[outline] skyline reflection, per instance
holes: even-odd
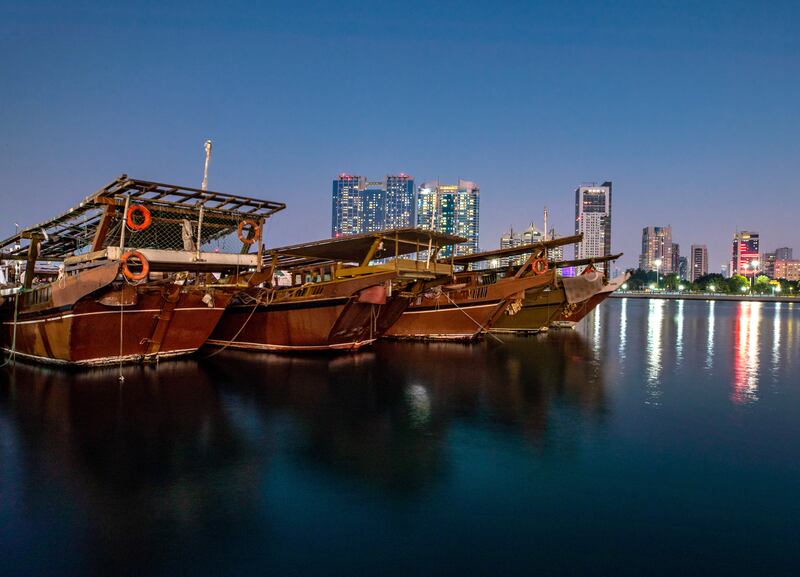
[[[664,314],[667,301],[659,299],[650,299],[648,304],[647,327],[647,341],[645,345],[646,355],[646,376],[647,384],[646,388],[648,396],[647,404],[659,405],[658,400],[662,393],[660,379],[662,368],[663,345],[662,341],[663,331]]]
[[[740,302],[737,310],[736,329],[734,333],[734,387],[731,398],[736,404],[745,404],[758,401],[759,358],[760,348],[759,329],[760,317],[762,302]]]

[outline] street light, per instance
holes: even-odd
[[[709,285],[708,288],[710,292],[714,292],[715,290],[715,285],[711,284],[713,285]]]
[[[649,285],[650,291],[655,290],[656,286],[654,283],[652,283]]]
[[[682,284],[681,283],[678,287],[679,292],[680,291],[683,291],[685,288],[686,287]]]
[[[658,286],[660,283],[659,272],[660,274],[660,267],[662,263],[662,261],[659,257],[659,259],[655,259],[653,264],[656,266],[657,272],[657,280],[656,285]]]
[[[760,264],[761,263],[757,260],[752,260],[750,263],[750,268],[752,269],[751,278],[751,289],[754,288],[754,280],[756,272],[756,270]]]
[[[744,286],[742,286],[741,289],[742,292],[746,292],[748,291],[748,287]]]
[[[627,283],[623,283],[621,287],[622,290],[627,290],[628,288],[628,287]]]

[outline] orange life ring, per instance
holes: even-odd
[[[260,231],[258,223],[251,219],[245,219],[239,223],[237,232],[239,240],[244,244],[249,245],[255,243],[259,236]],[[243,233],[244,227],[247,225],[251,226],[253,230],[253,238],[248,238],[244,237]]]
[[[146,229],[151,225],[152,221],[151,213],[148,208],[142,205],[133,205],[129,207],[126,218],[126,221],[128,228],[134,231],[141,231]],[[133,217],[136,212],[140,214],[143,220],[142,222],[138,224],[134,221]]]
[[[122,272],[125,277],[132,281],[137,281],[145,279],[149,273],[149,262],[143,254],[137,251],[128,251],[122,255],[121,259],[122,265]],[[142,270],[138,273],[133,273],[129,268],[129,260],[133,258],[138,259],[141,264]]]
[[[536,258],[531,264],[532,271],[535,275],[539,275],[547,272],[548,268],[548,261],[544,258]]]

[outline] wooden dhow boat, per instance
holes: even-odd
[[[375,341],[393,325],[416,295],[431,283],[444,282],[452,277],[452,265],[435,260],[441,247],[464,242],[463,238],[420,229],[399,229],[331,239],[273,249],[268,254],[269,263],[262,282],[236,296],[207,342],[212,346],[265,351],[320,351],[327,350],[354,351]]]
[[[570,239],[558,239],[504,250],[502,257],[520,256],[522,264],[513,271],[496,270],[464,270],[455,275],[452,283],[430,287],[413,299],[408,308],[386,333],[386,337],[402,339],[473,340],[492,327],[493,323],[504,314],[513,315],[520,309],[513,304],[523,300],[526,295],[540,293],[555,282],[555,271],[548,268],[547,249],[574,242]],[[496,250],[450,258],[453,264],[465,268],[497,259]]]
[[[591,267],[592,263],[607,262],[619,258],[621,254],[566,261],[550,261],[549,266],[553,268],[560,268],[590,265],[582,274],[576,277],[555,277],[554,283],[544,291],[526,293],[524,298],[519,304],[519,309],[516,315],[505,315],[498,319],[491,330],[495,332],[514,332],[533,333],[546,330],[562,319],[570,322],[572,316],[582,312],[581,318],[591,311],[584,306],[603,290],[606,284],[603,274]]]
[[[150,361],[194,352],[206,341],[234,294],[248,286],[248,277],[262,269],[261,234],[266,218],[285,207],[283,203],[134,179],[123,175],[62,215],[20,232],[0,243],[0,262],[6,262],[5,284],[0,290],[0,345],[5,352],[16,357],[60,364],[89,365]]]
[[[608,298],[630,278],[630,273],[627,272],[612,279],[603,278],[603,285],[600,291],[594,294],[587,299],[577,302],[566,304],[562,307],[561,311],[551,320],[550,326],[556,328],[572,328],[598,306]],[[598,272],[590,263],[583,273],[592,272]],[[617,257],[622,255],[614,255]]]

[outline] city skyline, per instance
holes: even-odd
[[[14,234],[14,223],[39,223],[122,174],[197,187],[202,179],[203,141],[212,137],[215,145],[208,188],[284,201],[289,208],[271,221],[265,241],[274,246],[326,237],[330,230],[330,178],[344,167],[357,166],[367,174],[410,172],[420,178],[467,176],[482,185],[482,236],[497,240],[511,223],[522,228],[549,206],[552,226],[562,234],[573,230],[573,190],[582,181],[614,180],[613,250],[625,252],[617,267],[636,266],[643,225],[669,221],[680,245],[707,244],[710,272],[730,261],[730,236],[737,230],[761,230],[763,247],[799,246],[793,215],[800,211],[800,198],[792,194],[800,117],[795,113],[800,94],[800,50],[792,26],[799,13],[796,3],[772,3],[770,11],[754,5],[709,2],[687,11],[678,6],[643,6],[543,3],[507,3],[500,12],[475,3],[428,7],[411,2],[402,6],[250,5],[235,3],[225,8],[203,2],[154,8],[102,4],[15,6],[0,18],[0,46],[9,57],[0,66],[9,82],[1,97],[0,122],[4,128],[0,190],[4,206],[0,237]],[[346,74],[353,74],[367,90],[333,90]],[[159,43],[120,42],[120,37],[158,37]],[[377,130],[396,128],[376,146]],[[458,85],[470,87],[461,98],[452,98]],[[160,86],[154,91],[136,89],[141,83]]]

